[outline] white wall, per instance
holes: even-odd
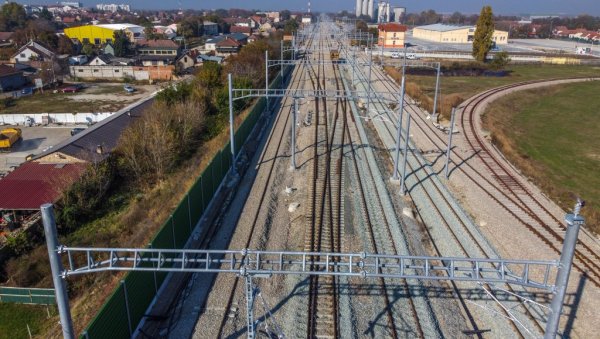
[[[52,123],[72,124],[84,124],[90,121],[95,123],[103,120],[115,113],[106,112],[104,113],[78,113],[74,114],[70,113],[52,113],[18,114],[0,114],[0,124],[19,125],[23,125],[27,118],[32,118],[36,124],[42,124],[43,117],[49,116]]]

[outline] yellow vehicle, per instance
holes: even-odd
[[[21,137],[22,132],[21,129],[17,128],[6,128],[1,131],[0,132],[0,149],[8,149],[12,147]]]
[[[331,60],[339,60],[339,51],[337,49],[333,49],[331,50],[330,51],[330,56]]]

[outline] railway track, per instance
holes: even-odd
[[[431,166],[418,156],[409,157],[414,159],[408,162],[410,176],[414,176],[416,181],[413,185],[418,185],[428,181],[432,191],[423,188],[423,192],[448,234],[460,251],[460,255],[492,257],[497,256],[485,240],[465,219],[464,212],[457,209],[448,199],[445,189],[440,187],[441,183],[429,179],[429,175],[424,173],[423,169]],[[539,317],[523,303],[517,303],[520,310],[526,317],[520,320],[516,319],[513,314],[502,308],[501,313],[504,317],[513,320],[509,322],[514,333],[522,337],[531,333],[529,329],[523,324],[525,319],[542,334],[543,332]],[[381,124],[388,140],[395,140],[396,117],[392,116],[389,111],[384,115],[393,124]],[[459,296],[459,301],[467,315],[476,335],[481,336],[479,326],[463,300]],[[438,255],[449,255],[437,244],[432,234],[428,233]],[[453,283],[456,293],[460,296],[457,286]],[[507,290],[514,292],[511,286],[506,286]],[[491,286],[484,286],[487,290],[492,291]],[[407,193],[412,196],[413,192],[410,188]],[[444,204],[439,204],[440,199],[444,200]],[[383,81],[389,89],[390,86],[387,82]],[[417,114],[412,113],[413,117]]]
[[[245,241],[245,248],[249,248],[252,240],[260,213],[265,207],[265,202],[267,198],[269,188],[274,179],[274,174],[277,163],[278,155],[283,152],[282,147],[284,143],[285,137],[289,129],[288,127],[291,119],[293,106],[291,98],[285,97],[281,102],[281,107],[288,107],[287,114],[283,113],[277,114],[270,134],[266,143],[266,149],[261,155],[259,163],[262,166],[267,166],[267,174],[266,183],[262,189],[259,203],[253,213],[253,220],[251,228]],[[229,296],[224,309],[225,312],[222,317],[218,329],[218,333],[217,337],[225,337],[224,331],[226,323],[229,318],[227,313],[234,308],[233,304],[241,277],[235,277],[231,287]],[[298,83],[301,77],[302,71],[305,66],[301,64],[294,72],[290,81],[292,85]],[[272,103],[272,107],[277,106]]]
[[[475,125],[477,108],[490,97],[507,90],[524,86],[557,80],[576,80],[588,78],[570,78],[568,79],[555,79],[526,81],[507,85],[485,91],[467,101],[461,105],[461,111],[460,122],[465,139],[472,149],[472,154],[476,156],[482,161],[494,180],[490,180],[488,176],[469,162],[468,158],[462,157],[455,152],[451,152],[451,163],[487,195],[516,219],[530,232],[539,238],[542,242],[559,255],[565,238],[556,230],[565,231],[564,223],[551,213],[507,167],[504,163],[504,159],[499,159],[479,134]],[[575,254],[574,268],[581,272],[596,286],[600,288],[600,255],[587,244],[580,239]],[[413,106],[407,106],[407,110],[411,111],[417,125],[424,131],[423,135],[441,152],[445,152],[447,145],[445,139],[439,131],[431,126],[422,115]],[[397,90],[386,81],[387,77],[379,71],[377,71],[383,80],[382,82],[389,90]]]

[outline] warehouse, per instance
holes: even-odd
[[[473,40],[475,32],[475,26],[460,26],[441,24],[434,24],[423,26],[413,28],[413,37],[416,38],[441,43],[471,43]],[[492,39],[497,45],[508,44],[508,32],[495,30]]]
[[[78,40],[81,44],[89,43],[97,46],[114,41],[114,32],[121,30],[125,32],[131,42],[133,42],[137,39],[142,39],[144,36],[144,27],[131,24],[104,24],[102,25],[89,25],[73,27],[64,29],[64,33],[72,40]]]

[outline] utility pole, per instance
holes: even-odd
[[[269,51],[265,50],[265,86],[266,94],[265,92],[266,102],[266,107],[268,111],[269,109],[269,94],[268,96],[269,88],[269,82],[268,63],[268,52]]]
[[[42,219],[51,269],[53,284],[54,284],[55,296],[59,313],[60,322],[62,329],[64,339],[75,339],[67,292],[66,284],[62,276],[63,269],[62,262],[58,253],[59,249],[56,226],[53,208],[53,204],[42,204],[41,209]]]
[[[583,217],[579,215],[580,210],[586,203],[578,199],[577,203],[572,214],[567,214],[565,220],[567,227],[562,250],[559,262],[559,266],[554,291],[554,295],[550,307],[551,310],[549,314],[545,330],[544,339],[555,339],[557,335],[561,315],[568,282],[573,260],[575,248],[577,242],[579,229],[584,225],[585,221]]]
[[[407,127],[405,138],[404,153],[403,166],[401,184],[401,188],[400,193],[401,195],[405,195],[405,190],[406,172],[407,160],[409,144],[410,134],[411,116],[412,115],[408,114]]]
[[[230,72],[228,75],[228,81],[229,103],[229,109],[230,131],[230,145],[232,157],[232,174],[236,175],[237,169],[236,170],[235,140],[234,120],[233,97],[233,89],[232,76]]]
[[[297,116],[298,112],[298,97],[294,97],[294,104],[292,121],[291,128],[291,164],[290,168],[293,170],[297,169],[296,162],[296,156],[295,158],[296,150],[296,140],[295,140]]]
[[[455,118],[456,108],[453,107],[452,110],[450,127],[449,132],[449,139],[447,147],[446,155],[445,172],[445,177],[448,178],[449,176],[449,162],[451,151],[452,145],[452,141],[454,126],[454,122]]]
[[[402,124],[404,109],[404,105],[405,83],[405,78],[403,75],[401,82],[401,94],[399,104],[400,109],[399,110],[399,119],[397,131],[397,137],[395,154],[394,163],[394,167],[392,179],[395,180],[399,180],[398,175],[399,159],[401,143],[402,128]]]
[[[437,112],[437,107],[438,97],[439,87],[440,75],[441,67],[441,63],[438,63],[437,70],[436,80],[436,84],[434,96],[433,110],[432,115],[435,115]]]
[[[371,84],[372,64],[372,48],[370,48],[369,51],[369,73],[368,80],[367,107],[367,116],[369,116],[370,109],[371,95]]]

